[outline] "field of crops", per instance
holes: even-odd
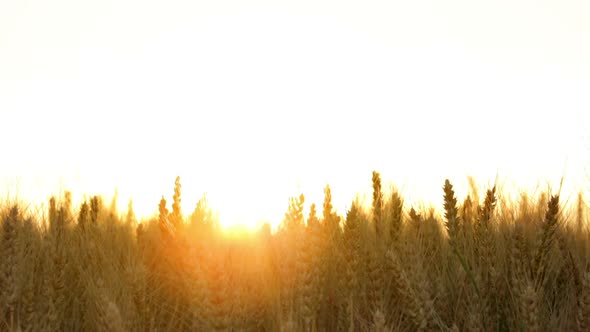
[[[70,195],[49,199],[48,209],[41,214],[30,214],[24,207],[5,204],[1,211],[0,268],[0,331],[590,331],[590,242],[586,219],[588,209],[581,196],[573,208],[565,210],[557,192],[533,196],[522,195],[519,201],[506,200],[494,187],[478,193],[473,187],[467,197],[457,197],[450,182],[441,183],[441,211],[408,206],[399,192],[383,192],[379,173],[372,172],[373,196],[369,207],[354,201],[343,216],[332,208],[330,188],[326,186],[323,206],[310,205],[308,215],[304,215],[305,196],[291,198],[282,224],[275,233],[268,224],[251,233],[226,234],[204,198],[189,212],[181,204],[181,184],[177,178],[172,199],[160,202],[158,217],[138,221],[131,208],[123,214],[94,196],[79,206],[72,206]]]

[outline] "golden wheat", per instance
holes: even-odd
[[[100,197],[95,196],[75,208],[70,195],[50,199],[46,217],[26,217],[19,207],[5,208],[1,214],[0,260],[0,331],[162,331],[209,331],[482,331],[588,330],[590,274],[586,272],[590,245],[584,219],[588,207],[578,202],[570,211],[560,205],[558,196],[541,195],[537,198],[524,194],[517,202],[506,201],[494,187],[488,190],[481,206],[474,182],[470,180],[470,192],[461,205],[449,180],[444,183],[442,218],[435,209],[404,207],[404,199],[398,191],[384,197],[379,173],[373,172],[373,203],[366,209],[356,200],[343,217],[333,209],[330,186],[324,189],[323,210],[320,214],[312,204],[308,216],[304,216],[305,196],[290,199],[283,223],[277,232],[272,232],[268,224],[252,237],[230,238],[219,231],[216,218],[202,197],[191,216],[182,216],[180,180],[175,181],[171,212],[166,209],[166,198],[162,197],[157,216],[136,222],[130,204],[127,215],[117,213],[115,204],[105,208]],[[567,219],[577,221],[568,227]]]

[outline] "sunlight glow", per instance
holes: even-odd
[[[225,227],[239,224],[253,227],[267,220],[275,227],[281,222],[291,196],[306,193],[306,206],[314,202],[321,208],[325,184],[331,184],[336,209],[343,215],[355,193],[370,191],[370,171],[376,170],[410,197],[419,197],[440,205],[442,184],[447,177],[458,184],[458,192],[466,192],[468,174],[485,186],[499,177],[526,189],[549,180],[555,188],[565,174],[565,189],[575,192],[585,185],[583,171],[588,164],[588,128],[579,120],[590,112],[590,45],[590,23],[581,12],[589,13],[587,4],[569,2],[557,8],[542,3],[531,9],[524,1],[501,2],[494,6],[456,1],[443,4],[427,0],[430,11],[414,3],[371,2],[365,6],[326,1],[272,5],[261,2],[249,5],[239,2],[206,4],[173,1],[164,8],[153,2],[108,1],[92,4],[61,0],[50,3],[34,0],[28,5],[8,1],[0,5],[0,141],[4,143],[0,171],[0,187],[36,202],[61,189],[88,195],[99,193],[110,198],[117,187],[121,210],[132,197],[137,214],[144,217],[153,215],[163,194],[171,203],[174,177],[182,176],[184,213],[188,215],[205,192]]]

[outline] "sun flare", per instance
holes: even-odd
[[[0,182],[6,195],[20,195],[38,203],[65,189],[85,195],[101,194],[109,201],[116,187],[121,210],[131,198],[138,215],[148,217],[156,213],[160,197],[170,197],[170,180],[180,174],[184,185],[183,211],[188,214],[205,193],[225,228],[236,224],[252,226],[268,221],[275,227],[282,221],[290,197],[305,193],[308,203],[321,204],[323,187],[333,185],[336,205],[342,215],[350,205],[350,196],[370,189],[365,175],[375,168],[409,196],[426,195],[438,204],[438,190],[445,176],[465,184],[469,175],[486,184],[500,177],[527,189],[533,183],[558,182],[565,175],[565,187],[577,192],[588,158],[588,87],[590,48],[583,37],[590,25],[568,9],[557,11],[542,4],[525,19],[519,15],[522,4],[515,4],[514,11],[475,6],[469,15],[432,3],[443,15],[424,12],[418,5],[379,4],[378,11],[325,1],[339,10],[329,12],[308,3],[275,6],[234,4],[231,10],[219,5],[177,3],[169,8],[130,0],[116,10],[109,0],[89,9],[79,4],[68,16],[61,9],[67,1],[41,6],[44,14],[22,4],[2,5],[2,17],[0,24],[0,106],[3,122],[0,138],[10,162],[0,163]],[[497,31],[488,29],[499,21],[505,22]]]

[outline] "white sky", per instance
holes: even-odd
[[[443,179],[450,178],[462,193],[470,174],[482,185],[493,182],[497,175],[516,186],[558,181],[565,172],[567,190],[585,181],[581,169],[590,167],[590,22],[590,1],[290,1],[162,1],[0,0],[0,140],[3,149],[0,161],[0,186],[9,197],[17,194],[26,200],[39,200],[60,189],[111,195],[117,186],[123,207],[131,195],[140,214],[152,214],[162,194],[170,199],[176,174],[182,177],[184,210],[189,213],[205,191],[226,222],[255,222],[262,218],[279,223],[290,197],[304,191],[310,201],[321,203],[324,185],[330,182],[338,209],[343,213],[356,192],[369,190],[372,169],[380,171],[384,180],[396,182],[410,197],[422,197],[440,204]]]

